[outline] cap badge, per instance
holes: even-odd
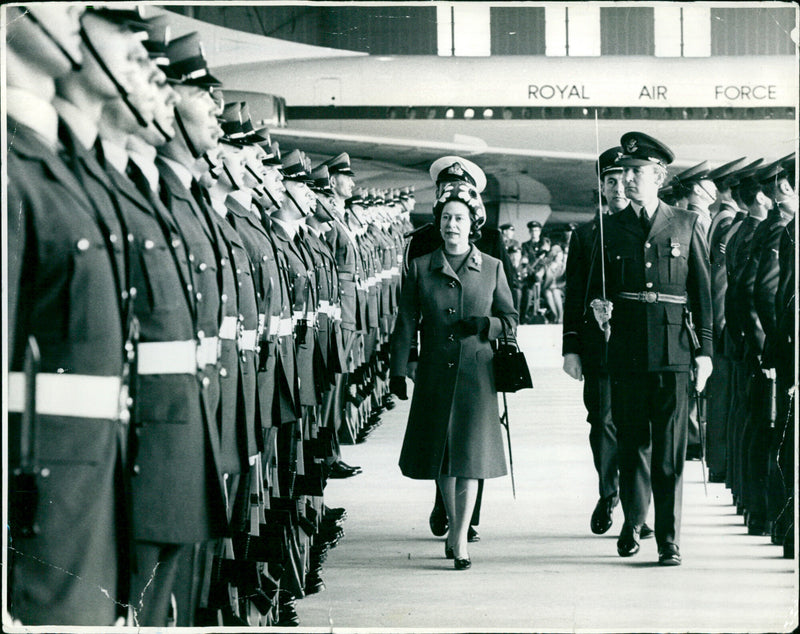
[[[460,163],[457,162],[453,164],[448,168],[448,174],[456,175],[460,176],[464,174],[464,171]]]
[[[637,152],[638,148],[638,144],[636,139],[632,138],[627,141],[626,146],[626,151],[630,154]]]

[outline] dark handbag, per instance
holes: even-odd
[[[496,391],[509,393],[534,387],[525,356],[519,348],[515,338],[509,339],[505,321],[503,321],[503,331],[502,338],[495,341],[493,361]]]

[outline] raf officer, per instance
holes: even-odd
[[[606,222],[605,265],[608,297],[614,301],[608,346],[608,367],[611,378],[612,416],[617,429],[620,493],[625,519],[617,544],[618,553],[625,558],[639,552],[640,531],[648,511],[651,487],[655,506],[655,532],[661,565],[681,565],[679,545],[683,470],[687,437],[690,370],[696,371],[696,389],[702,390],[711,371],[711,311],[707,244],[696,214],[666,205],[658,199],[658,189],[664,182],[674,154],[661,142],[641,132],[628,132],[620,138],[623,154],[617,161],[623,168],[627,196],[632,203]]]
[[[591,517],[590,527],[594,534],[603,534],[611,528],[613,511],[619,501],[619,488],[616,429],[612,420],[610,382],[605,364],[606,348],[603,332],[594,317],[588,301],[593,297],[604,294],[601,272],[593,266],[594,257],[600,247],[600,217],[579,227],[571,235],[566,270],[567,282],[566,289],[562,348],[564,371],[575,380],[584,380],[583,397],[591,429],[589,438],[595,467],[598,474],[599,498]],[[618,213],[628,206],[623,179],[623,167],[616,164],[616,159],[622,155],[622,148],[618,146],[601,153],[596,167],[602,182],[602,192],[610,214]],[[639,534],[643,538],[652,536],[652,530],[644,524]]]

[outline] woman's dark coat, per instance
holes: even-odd
[[[411,261],[403,287],[400,306],[391,346],[391,376],[405,376],[409,349],[418,327],[421,332],[421,347],[412,404],[400,459],[400,467],[405,476],[417,479],[433,479],[442,474],[476,479],[498,477],[507,474],[492,365],[493,354],[490,342],[502,334],[502,323],[515,328],[518,317],[501,262],[473,247],[458,275],[453,271],[441,248]],[[454,327],[460,319],[490,316],[488,333],[459,338]],[[448,461],[444,462],[446,447]]]

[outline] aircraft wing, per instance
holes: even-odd
[[[359,184],[367,186],[395,186],[416,182],[418,192],[433,188],[426,170],[435,159],[448,154],[462,156],[475,162],[501,183],[502,200],[514,203],[547,205],[561,217],[591,218],[597,205],[597,180],[594,166],[596,158],[594,154],[530,149],[492,147],[476,137],[458,136],[451,142],[447,142],[405,138],[370,136],[311,130],[282,128],[270,130],[271,136],[280,142],[282,147],[298,148],[320,160],[341,152],[348,152],[358,175]]]

